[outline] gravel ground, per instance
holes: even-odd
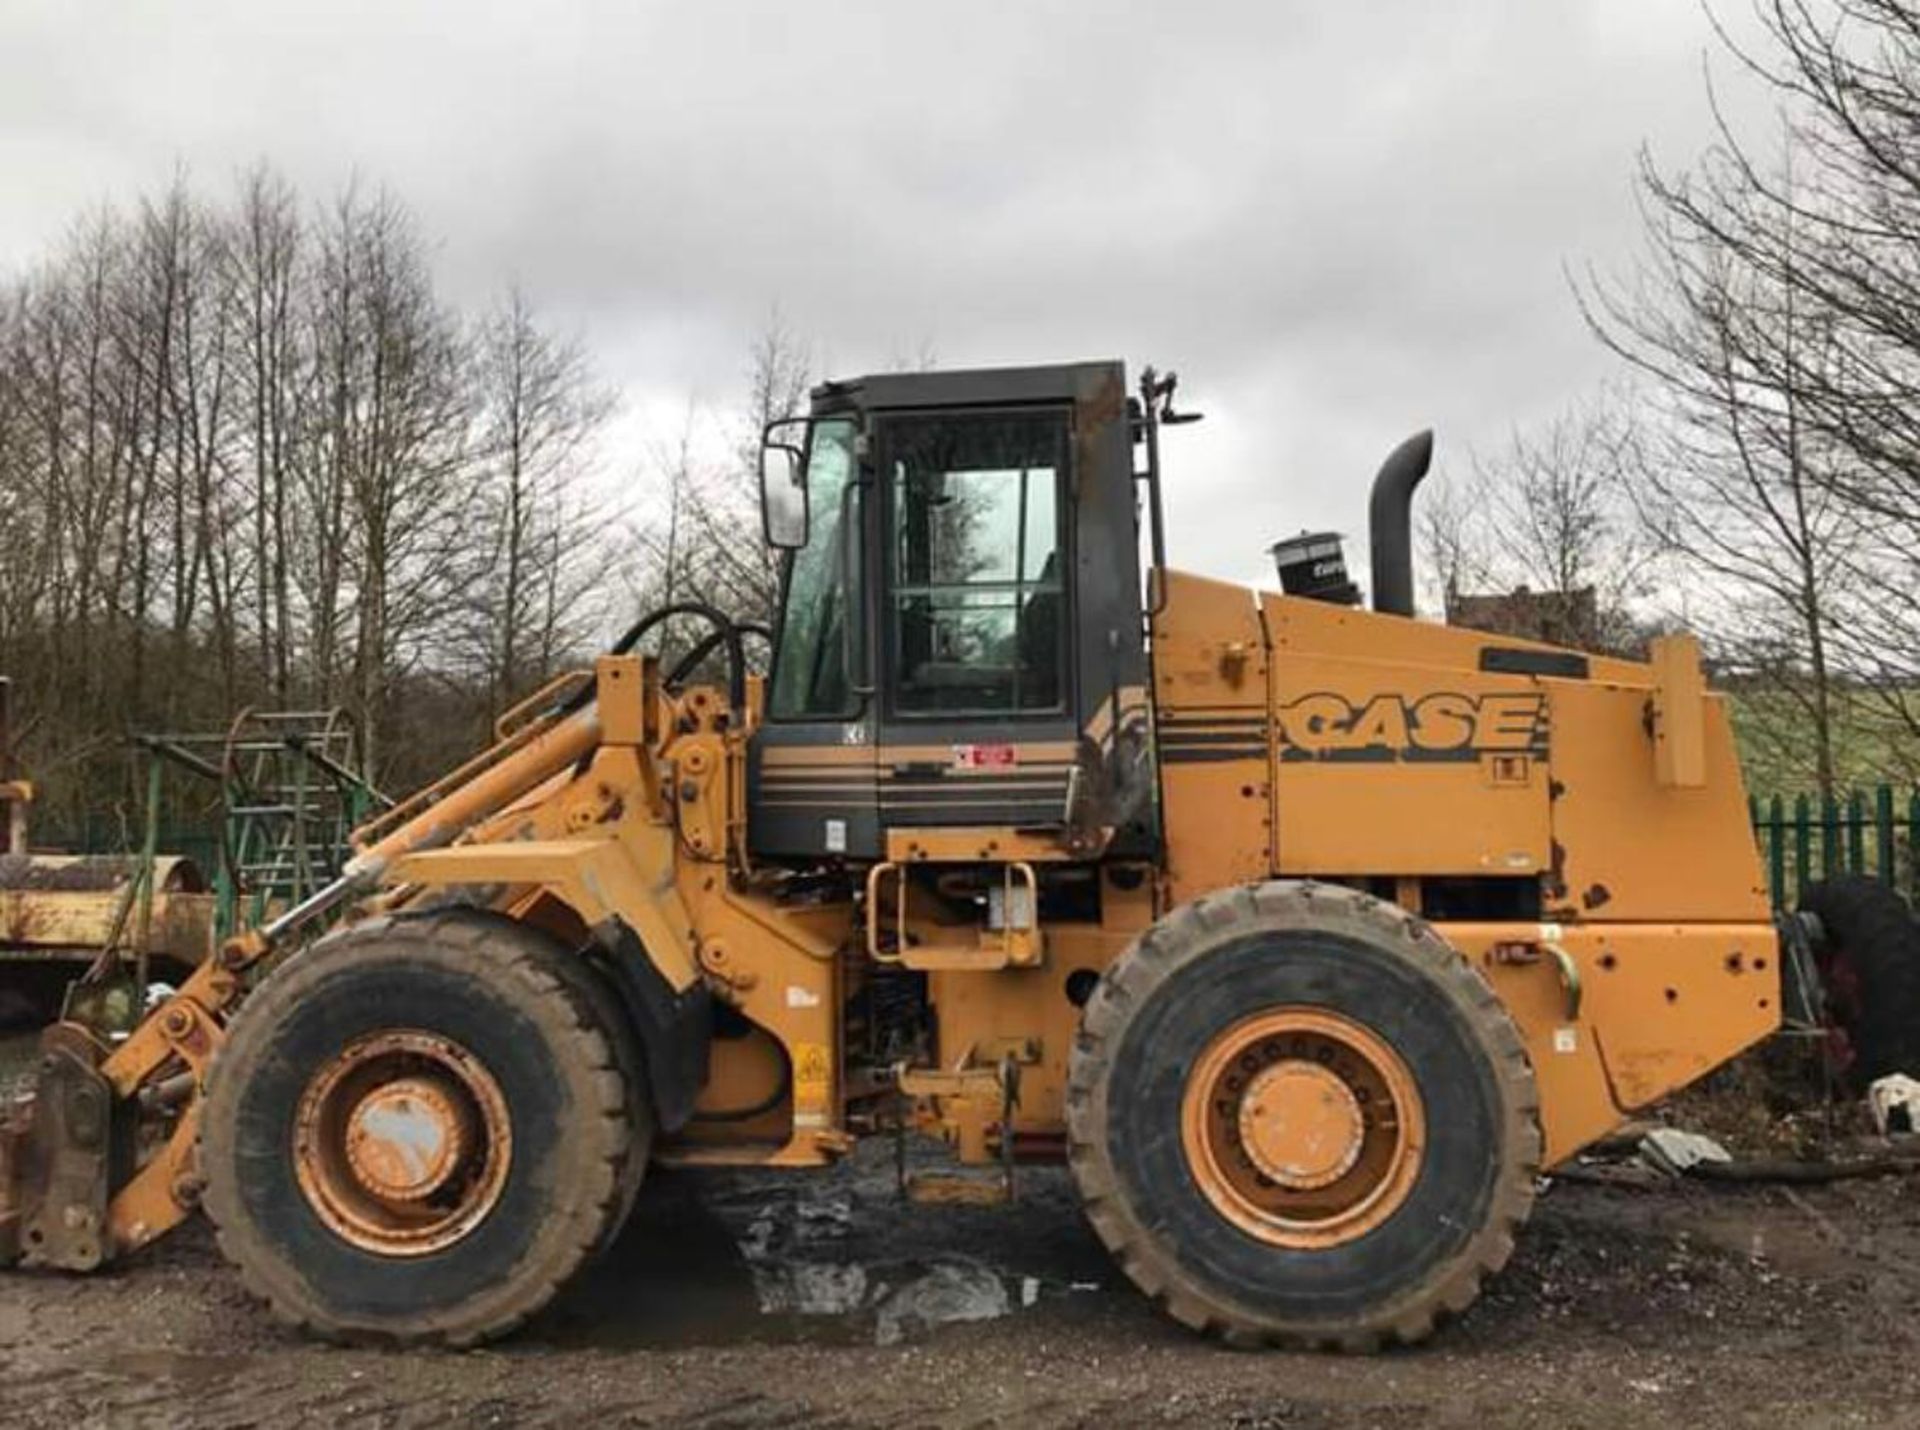
[[[468,1354],[327,1348],[281,1331],[246,1297],[198,1223],[114,1271],[89,1278],[17,1273],[0,1278],[0,1420],[21,1425],[367,1425],[1028,1426],[1449,1427],[1682,1424],[1692,1427],[1918,1425],[1915,1310],[1920,1304],[1920,1212],[1905,1181],[1852,1182],[1807,1189],[1668,1186],[1641,1192],[1558,1182],[1543,1197],[1516,1259],[1472,1313],[1423,1347],[1368,1359],[1223,1351],[1161,1320],[1122,1280],[1080,1220],[1063,1172],[1025,1171],[1014,1208],[908,1208],[895,1197],[884,1145],[850,1164],[825,1174],[661,1174],[652,1180],[631,1226],[608,1258],[515,1341]]]

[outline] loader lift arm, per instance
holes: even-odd
[[[604,703],[636,744],[651,732],[650,707],[659,698],[650,660],[609,654],[577,695],[534,716],[489,750],[368,826],[378,836],[360,848],[337,879],[262,927],[229,939],[115,1048],[78,1024],[58,1023],[44,1035],[35,1097],[12,1109],[0,1131],[0,1259],[85,1271],[146,1245],[192,1213],[203,1188],[194,1166],[206,1072],[253,969],[335,914],[381,890],[412,883],[522,882],[509,866],[556,852],[524,844],[447,849],[482,822],[592,755],[606,736],[596,690],[615,695]],[[683,991],[696,979],[684,925],[661,921],[639,931],[650,954],[675,960],[670,982]],[[174,1118],[160,1149],[132,1171],[132,1121],[157,1113]],[[583,865],[571,894],[581,908],[593,906],[599,871]],[[641,621],[620,643],[629,648],[670,610]],[[550,856],[539,877],[555,878]]]

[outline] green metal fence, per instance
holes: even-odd
[[[1868,874],[1920,901],[1920,873],[1915,860],[1916,837],[1920,835],[1920,789],[1902,792],[1884,784],[1870,791],[1859,790],[1824,798],[1814,795],[1751,797],[1748,805],[1775,905],[1793,904],[1808,883],[1843,873]]]

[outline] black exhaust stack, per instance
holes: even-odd
[[[1414,490],[1430,469],[1433,446],[1433,431],[1425,430],[1407,439],[1391,453],[1379,470],[1372,489],[1369,512],[1373,606],[1376,611],[1410,617],[1415,614],[1412,554],[1411,506]]]

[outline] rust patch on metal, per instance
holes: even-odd
[[[296,1116],[293,1151],[297,1181],[315,1213],[332,1232],[362,1251],[385,1257],[420,1257],[458,1242],[486,1219],[504,1190],[512,1154],[511,1125],[504,1094],[486,1066],[450,1039],[421,1031],[391,1030],[357,1039],[317,1071],[303,1095]]]
[[[1544,891],[1547,897],[1554,900],[1565,900],[1570,892],[1565,876],[1567,850],[1556,838],[1550,842],[1550,869]]]

